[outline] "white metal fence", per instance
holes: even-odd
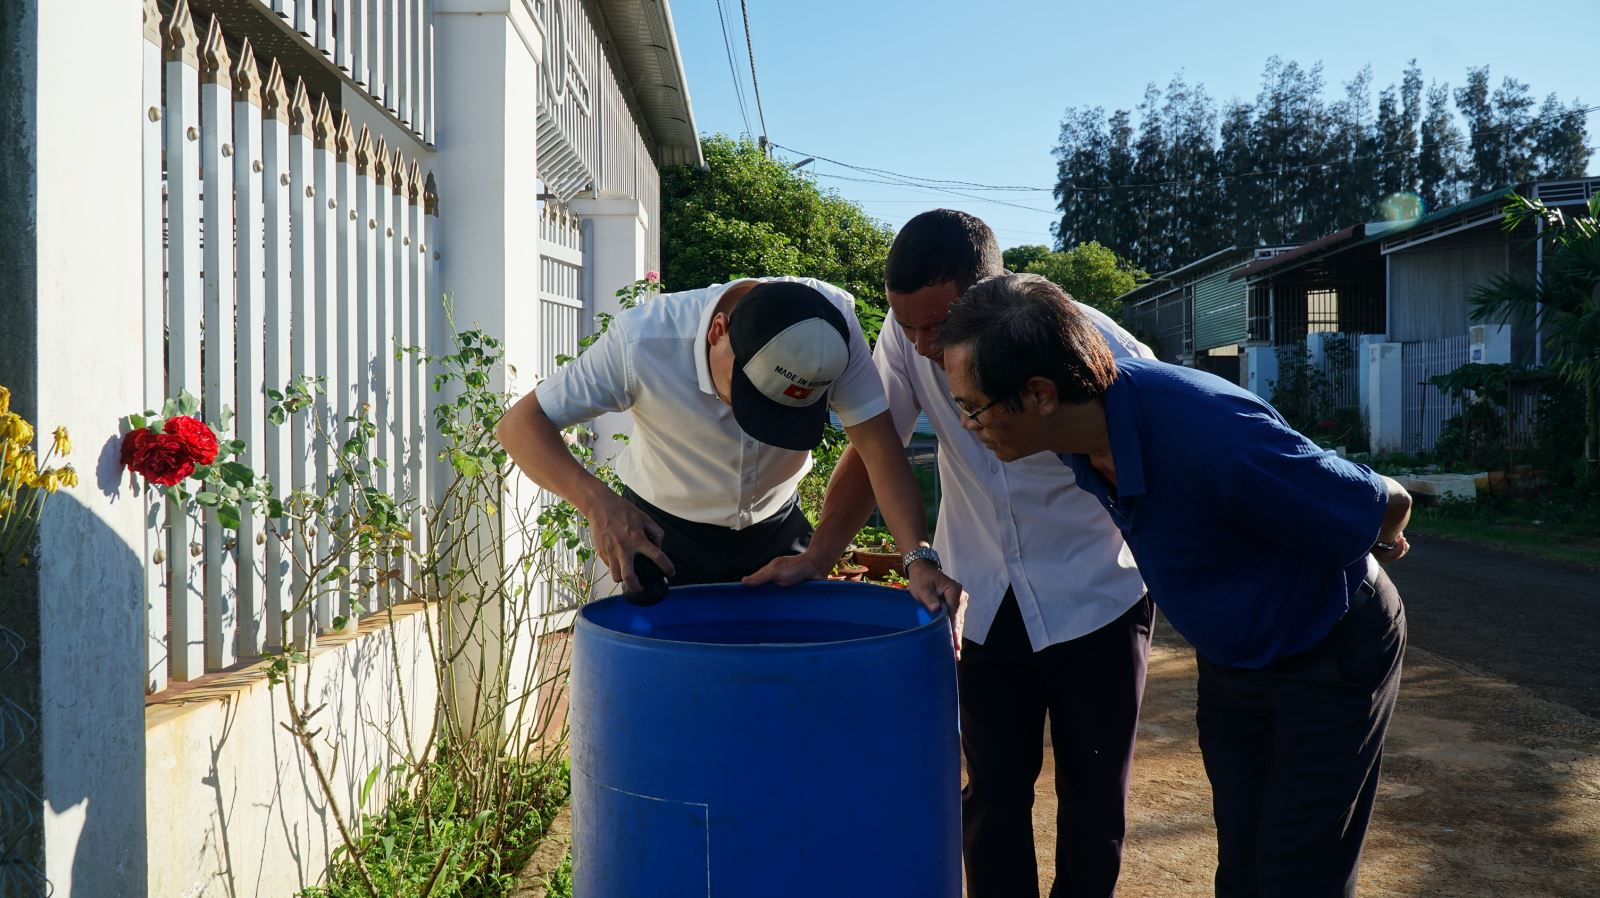
[[[345,74],[376,103],[389,111],[418,137],[431,144],[434,138],[434,0],[243,0],[275,13],[315,51]]]
[[[1469,361],[1469,338],[1464,335],[1429,341],[1401,343],[1404,397],[1403,410],[1403,450],[1409,452],[1431,451],[1435,446],[1445,421],[1461,413],[1461,399],[1447,397],[1428,381],[1433,377],[1451,372]]]
[[[576,357],[580,338],[587,332],[583,269],[583,237],[579,219],[559,204],[549,203],[539,223],[540,294],[539,299],[540,325],[539,378],[547,377],[557,369],[561,357]],[[586,597],[578,595],[568,584],[547,579],[540,587],[544,613],[554,613],[580,604]],[[574,569],[576,565],[575,553],[569,553],[561,560],[561,568]],[[547,492],[541,494],[541,504],[546,505],[560,500]]]
[[[1327,387],[1328,406],[1335,409],[1356,408],[1360,406],[1359,398],[1360,342],[1361,334],[1352,332],[1328,335],[1324,340],[1318,360],[1318,365]]]
[[[277,60],[257,60],[247,39],[235,55],[214,19],[202,39],[183,0],[163,20],[147,17],[144,88],[144,371],[146,396],[153,408],[185,391],[202,398],[202,418],[218,427],[225,406],[237,413],[218,436],[245,442],[244,463],[270,478],[280,491],[326,488],[329,448],[300,417],[283,426],[268,426],[264,391],[303,377],[323,379],[331,407],[326,425],[337,435],[349,435],[346,418],[368,408],[378,425],[379,487],[398,495],[427,495],[423,372],[412,356],[396,359],[396,346],[423,345],[432,287],[437,208],[432,179],[415,159],[334,114],[329,96],[311,97],[302,80],[289,89]],[[321,598],[283,624],[286,597],[304,587],[305,557],[294,557],[245,513],[235,539],[209,509],[189,515],[152,501],[147,510],[148,691],[224,668],[292,640],[304,645],[352,609],[350,589]],[[346,53],[344,45],[324,41],[350,3],[274,3],[332,54]],[[327,551],[329,535],[321,532],[310,551]],[[422,8],[415,1],[355,6]],[[368,64],[386,65],[367,42]]]

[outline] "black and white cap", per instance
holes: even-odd
[[[731,395],[733,414],[742,431],[763,442],[780,448],[809,451],[820,442],[827,419],[827,389],[845,372],[849,359],[849,330],[843,313],[816,289],[798,282],[762,282],[741,299],[730,314],[728,331],[734,358]]]

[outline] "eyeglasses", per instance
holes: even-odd
[[[979,430],[984,426],[978,418],[991,408],[1003,401],[999,399],[994,400],[975,410],[961,400],[952,398],[953,403],[957,411],[973,422]]]

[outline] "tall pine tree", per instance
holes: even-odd
[[[1434,211],[1458,203],[1461,198],[1461,169],[1463,165],[1463,139],[1451,113],[1450,102],[1451,91],[1448,84],[1434,84],[1430,86],[1427,95],[1427,111],[1421,125],[1418,164],[1419,192],[1422,196],[1424,211]]]
[[[1553,92],[1546,97],[1540,109],[1533,136],[1538,178],[1579,178],[1586,174],[1590,154],[1588,148],[1587,115],[1581,103],[1575,100],[1570,107],[1564,108]]]
[[[1378,92],[1375,110],[1370,69],[1364,69],[1345,85],[1341,100],[1324,102],[1322,69],[1275,57],[1267,61],[1255,102],[1232,100],[1219,111],[1203,87],[1176,75],[1163,91],[1151,83],[1136,110],[1069,109],[1063,118],[1057,145],[1057,204],[1062,214],[1054,229],[1059,250],[1094,241],[1152,271],[1171,269],[1229,245],[1295,244],[1374,217],[1416,214],[1415,192],[1428,212],[1533,178],[1581,177],[1590,158],[1584,108],[1577,100],[1565,107],[1553,94],[1537,109],[1526,84],[1505,77],[1495,89],[1487,67],[1469,69],[1464,87],[1425,81],[1413,59],[1399,82]]]

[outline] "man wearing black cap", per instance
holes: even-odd
[[[943,603],[956,617],[962,595],[960,586],[939,570],[938,556],[928,544],[921,493],[905,457],[848,292],[809,278],[765,278],[658,296],[617,316],[599,340],[512,407],[498,428],[502,444],[529,478],[574,505],[588,520],[596,553],[625,590],[641,589],[632,565],[636,553],[652,560],[676,585],[740,580],[780,556],[804,551],[812,528],[799,507],[795,488],[810,466],[810,452],[820,441],[831,407],[868,468],[874,492],[898,545],[910,547],[905,564],[912,594],[931,609]],[[632,438],[614,465],[627,490],[620,497],[573,459],[559,430],[604,413],[627,410],[633,419]]]

